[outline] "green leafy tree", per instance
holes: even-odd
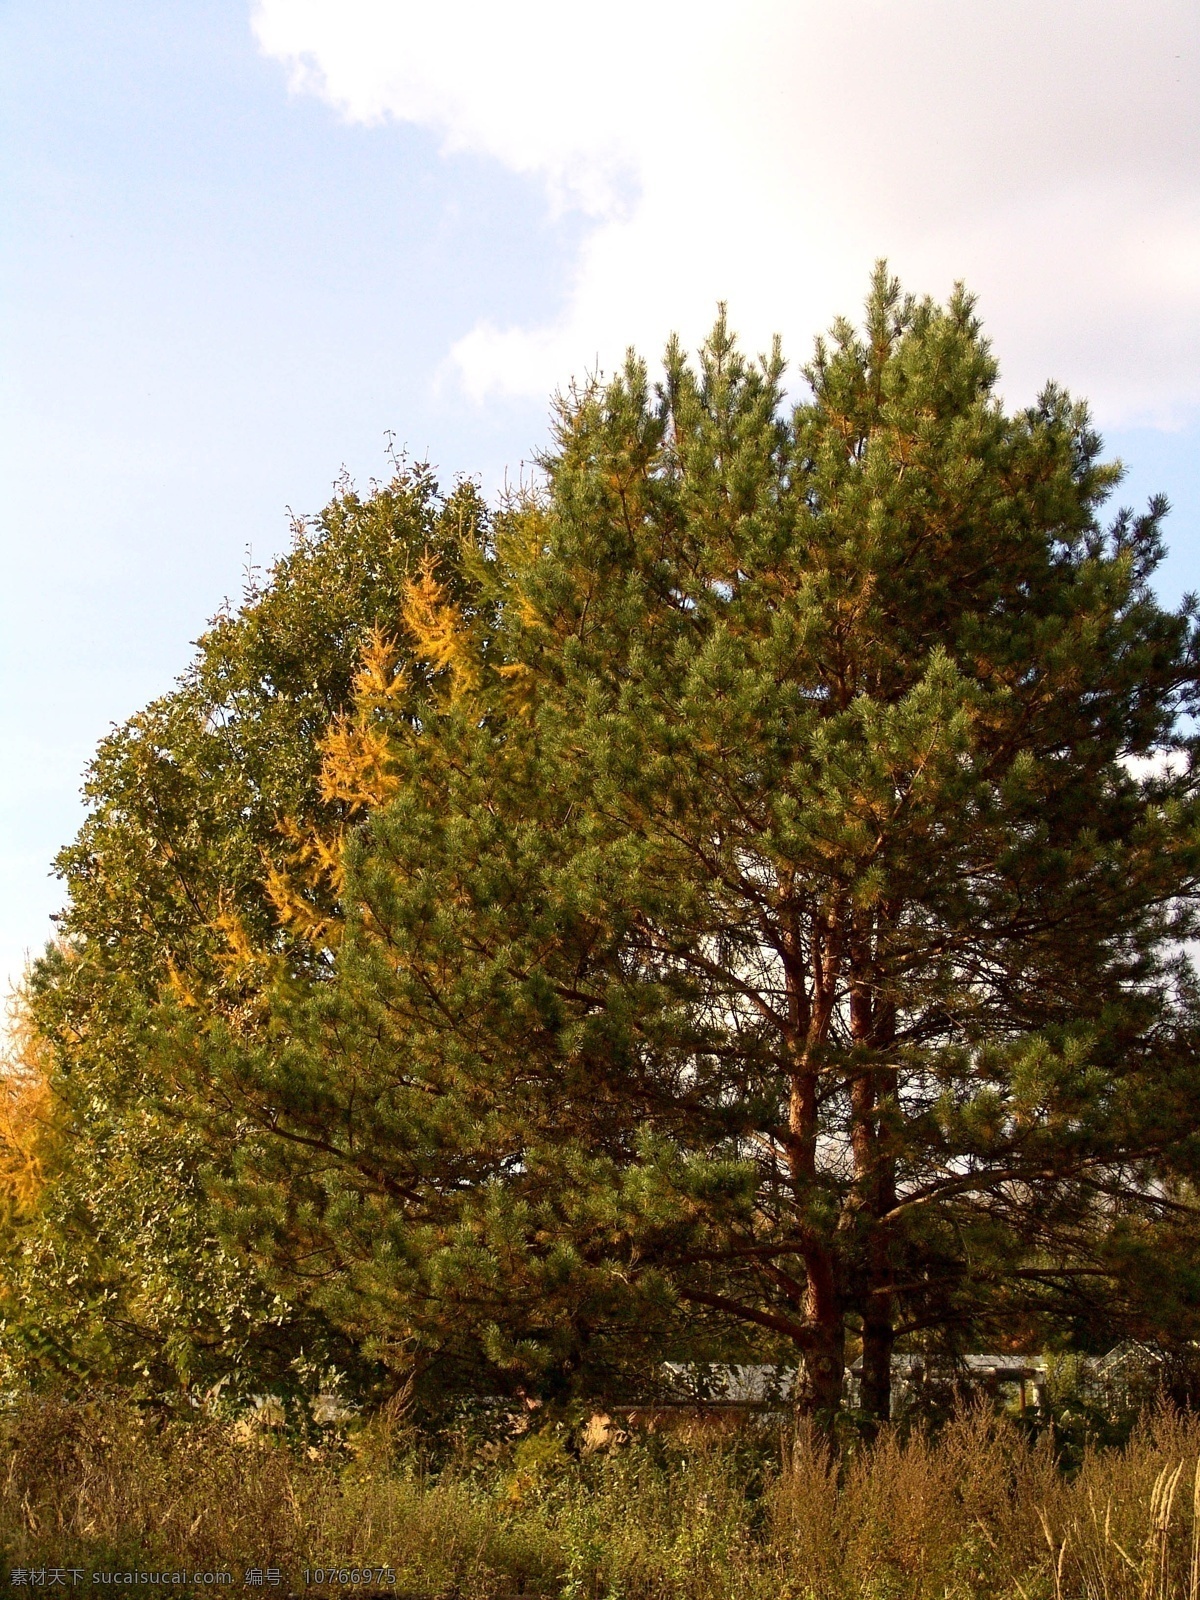
[[[365,498],[345,486],[320,518],[297,526],[294,548],[247,591],[242,607],[218,615],[178,685],[104,740],[87,775],[88,818],[57,864],[70,893],[58,943],[35,968],[26,999],[26,1020],[39,1044],[42,1085],[54,1106],[53,1130],[36,1204],[27,1203],[9,1233],[0,1345],[10,1378],[113,1378],[153,1395],[222,1383],[242,1389],[301,1385],[332,1365],[365,1380],[371,1374],[347,1338],[318,1315],[293,1307],[222,1243],[200,1178],[205,1152],[181,1095],[155,1068],[155,1044],[176,1010],[251,1015],[238,975],[238,952],[251,937],[287,947],[294,962],[309,948],[280,932],[267,889],[271,863],[288,855],[288,827],[338,826],[342,809],[319,792],[320,740],[349,699],[362,648],[375,629],[394,626],[406,578],[428,551],[447,560],[465,527],[484,515],[470,485],[444,498],[425,469],[406,469]]]
[[[1098,513],[1120,479],[1081,406],[1051,386],[1032,408],[1009,414],[970,297],[958,291],[945,308],[905,298],[881,267],[861,331],[839,322],[806,371],[809,397],[785,409],[780,354],[748,364],[720,321],[694,369],[673,344],[656,391],[640,363],[563,401],[543,493],[506,509],[454,568],[428,564],[407,589],[396,655],[425,669],[395,673],[376,639],[355,707],[325,744],[325,785],[358,821],[342,841],[316,831],[304,857],[336,863],[325,877],[285,871],[274,900],[312,942],[308,968],[262,945],[246,959],[264,1010],[253,1026],[182,1015],[168,1042],[175,1070],[211,1107],[210,1133],[232,1150],[224,1196],[232,1232],[281,1283],[355,1334],[392,1338],[428,1358],[548,1389],[610,1381],[630,1359],[735,1348],[739,1339],[802,1357],[804,1403],[826,1417],[839,1408],[848,1356],[861,1349],[865,1409],[886,1416],[895,1341],[1105,1339],[1122,1329],[1178,1336],[1195,1326],[1193,1179],[1200,1091],[1193,984],[1181,947],[1195,932],[1197,781],[1185,718],[1195,711],[1197,656],[1192,611],[1164,612],[1150,590],[1166,503],[1101,524]],[[1168,1294],[1153,1286],[1151,1262],[1174,1264]]]

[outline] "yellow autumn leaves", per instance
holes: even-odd
[[[44,1183],[52,1133],[52,1097],[49,1081],[49,1048],[33,1023],[24,993],[18,989],[8,1002],[7,1035],[0,1057],[0,1204],[7,1219],[29,1214]]]
[[[483,676],[479,643],[472,628],[438,576],[436,560],[427,554],[405,590],[401,611],[403,642],[376,625],[370,632],[354,681],[351,709],[338,715],[322,741],[318,791],[323,802],[349,818],[384,806],[399,787],[394,745],[413,686],[413,671],[403,659],[424,667],[432,680],[441,677],[452,704],[479,690]],[[330,900],[336,901],[342,890],[345,822],[323,830],[285,817],[278,828],[288,845],[286,863],[266,862],[265,888],[282,924],[305,941],[330,946],[338,941],[337,919],[327,909]],[[237,958],[240,928],[229,936],[231,958]]]

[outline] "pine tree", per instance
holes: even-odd
[[[945,308],[907,298],[880,267],[862,333],[839,322],[806,371],[810,396],[787,413],[779,351],[755,365],[742,358],[722,318],[693,369],[673,344],[657,391],[640,362],[563,400],[543,494],[508,508],[462,558],[476,598],[449,593],[433,561],[409,587],[396,646],[425,667],[395,695],[368,659],[356,711],[324,748],[329,791],[356,798],[358,820],[342,840],[314,835],[300,853],[335,864],[277,889],[277,901],[335,904],[314,939],[324,978],[314,987],[278,961],[263,989],[266,1026],[179,1024],[171,1046],[236,1144],[228,1216],[243,1244],[345,1328],[544,1386],[612,1380],[624,1348],[650,1360],[743,1337],[802,1357],[804,1404],[826,1418],[840,1407],[847,1356],[861,1347],[865,1410],[886,1416],[895,1341],[1102,1339],[1121,1327],[1177,1337],[1195,1325],[1191,1249],[1198,1098],[1195,1003],[1183,945],[1193,934],[1198,866],[1195,742],[1181,730],[1197,704],[1192,612],[1166,613],[1151,593],[1165,502],[1101,526],[1099,511],[1119,481],[1082,406],[1052,386],[1026,411],[1007,413],[971,298],[959,290]],[[1151,1254],[1178,1262],[1167,1301],[1147,1290]]]

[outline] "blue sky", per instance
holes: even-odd
[[[79,775],[99,736],[172,681],[206,619],[239,585],[248,547],[262,564],[287,543],[288,509],[317,510],[343,465],[360,480],[386,472],[385,436],[493,489],[544,440],[549,390],[634,340],[653,353],[672,324],[694,340],[722,295],[753,343],[778,328],[797,359],[832,313],[857,307],[873,255],[887,252],[912,288],[943,294],[957,275],[976,285],[1014,401],[1052,374],[1093,398],[1109,444],[1131,467],[1124,501],[1164,488],[1174,503],[1164,595],[1200,586],[1200,183],[1195,12],[1191,5],[943,0],[756,0],[740,8],[615,0],[602,16],[529,0],[507,5],[448,0],[434,11],[399,0],[104,0],[6,0],[1,4],[3,611],[0,627],[0,967],[12,977],[45,940],[60,894],[48,863],[80,822]]]

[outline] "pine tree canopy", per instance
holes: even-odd
[[[1119,478],[1082,406],[1051,386],[1031,409],[1008,413],[971,298],[959,290],[944,307],[905,297],[881,266],[860,329],[840,321],[816,349],[799,404],[786,403],[780,352],[749,362],[720,318],[695,365],[672,343],[656,386],[639,360],[562,398],[542,486],[487,517],[466,490],[407,538],[389,606],[295,634],[297,678],[335,654],[343,680],[288,750],[304,769],[293,783],[258,776],[276,759],[276,697],[255,687],[232,711],[227,763],[182,800],[206,889],[193,900],[153,821],[144,857],[115,864],[91,842],[119,809],[106,850],[127,849],[147,788],[122,802],[101,765],[95,817],[68,863],[76,965],[111,968],[138,991],[139,1059],[209,1153],[208,1192],[223,1232],[265,1284],[373,1354],[439,1385],[613,1394],[647,1382],[663,1361],[754,1355],[799,1365],[802,1403],[825,1418],[840,1407],[846,1363],[861,1354],[864,1409],[886,1416],[893,1350],[1191,1337],[1200,1307],[1194,1182],[1200,1152],[1196,998],[1189,960],[1200,866],[1196,624],[1152,595],[1165,502],[1100,520]],[[251,785],[241,814],[195,807]],[[99,878],[128,875],[93,914]]]

